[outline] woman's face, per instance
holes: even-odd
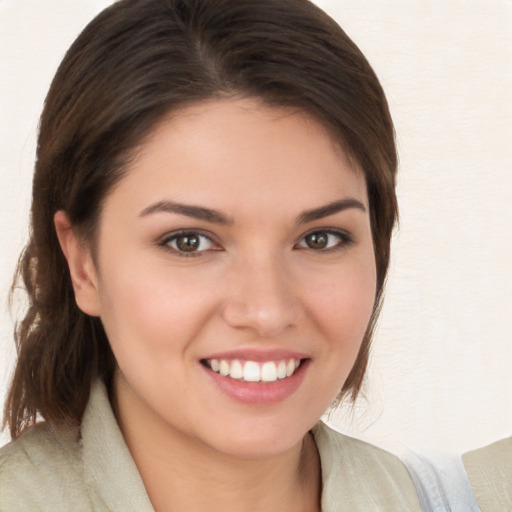
[[[153,132],[119,184],[106,199],[99,228],[96,260],[91,279],[97,303],[88,312],[100,316],[119,366],[115,397],[121,419],[137,418],[148,432],[175,436],[227,454],[250,457],[276,454],[297,445],[335,398],[351,370],[372,312],[376,285],[375,264],[364,175],[321,126],[303,113],[267,107],[251,99],[204,102],[177,112]]]

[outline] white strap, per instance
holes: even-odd
[[[409,452],[401,456],[411,476],[416,487],[423,512],[481,512],[472,490],[461,460],[459,455],[420,455]]]

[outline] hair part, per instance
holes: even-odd
[[[78,235],[92,244],[105,198],[120,179],[137,149],[160,121],[171,112],[197,102],[235,96],[258,98],[269,106],[298,108],[321,122],[360,165],[366,178],[377,271],[377,292],[374,311],[355,364],[340,395],[356,398],[364,377],[372,333],[378,315],[389,259],[391,233],[397,216],[395,177],[397,162],[393,127],[384,93],[372,69],[358,48],[332,19],[308,0],[120,0],[101,13],[86,27],[68,51],[53,80],[41,115],[32,197],[30,239],[20,259],[13,288],[20,282],[28,293],[28,310],[15,330],[18,358],[5,408],[5,420],[14,438],[37,420],[38,414],[52,423],[80,421],[88,399],[91,382],[99,376],[109,385],[116,363],[100,319],[87,316],[77,307],[67,265],[56,235],[53,215],[64,209]]]

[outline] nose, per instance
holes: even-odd
[[[302,307],[297,290],[297,284],[286,267],[275,257],[269,256],[265,257],[261,256],[244,262],[237,266],[230,280],[231,285],[223,309],[223,316],[225,321],[234,328],[251,330],[261,337],[276,337],[284,331],[297,325],[302,315]]]

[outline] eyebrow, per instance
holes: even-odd
[[[217,224],[226,225],[230,226],[234,224],[233,219],[218,211],[208,208],[184,204],[171,201],[158,201],[145,208],[139,213],[139,217],[144,217],[156,213],[173,213]],[[307,223],[327,217],[348,209],[357,209],[366,213],[366,208],[362,202],[354,198],[346,198],[346,199],[335,201],[321,207],[305,211],[297,217],[296,222],[298,225]]]
[[[363,212],[366,212],[366,208],[362,202],[354,198],[346,198],[346,199],[335,201],[324,206],[306,211],[299,215],[296,222],[298,224],[304,224],[330,216],[348,209],[357,209]]]
[[[139,214],[140,217],[144,217],[154,213],[166,212],[167,213],[174,213],[209,222],[224,225],[232,225],[234,221],[222,213],[208,208],[167,201],[159,201],[142,210]]]

